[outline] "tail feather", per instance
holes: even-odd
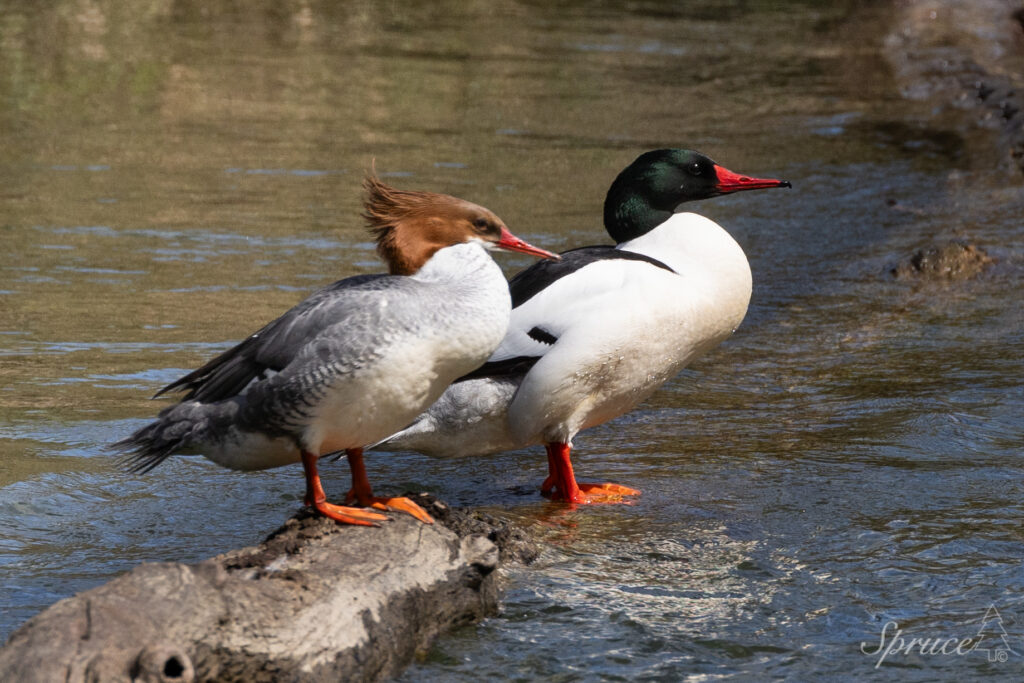
[[[132,435],[109,446],[109,450],[120,454],[119,463],[127,471],[133,473],[147,473],[159,465],[183,446],[181,442],[166,438],[162,430],[163,424],[157,421],[137,431]]]
[[[138,430],[130,436],[109,446],[108,450],[120,454],[119,462],[128,471],[134,473],[147,473],[159,465],[171,455],[190,451],[200,440],[209,422],[204,405],[196,402],[185,402],[170,407],[161,412],[156,420]]]

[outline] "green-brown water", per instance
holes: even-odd
[[[885,12],[811,2],[585,3],[159,2],[9,2],[0,9],[0,516],[0,637],[53,601],[111,578],[141,561],[199,559],[260,540],[302,504],[299,468],[240,475],[197,459],[176,459],[145,477],[121,474],[100,448],[144,423],[160,406],[145,399],[158,388],[280,313],[321,283],[380,268],[358,218],[361,173],[372,163],[396,185],[455,193],[494,209],[519,236],[553,250],[606,241],[599,223],[604,192],[616,173],[643,150],[669,145],[698,148],[733,170],[790,179],[795,189],[722,198],[693,207],[727,226],[748,252],[756,283],[750,314],[736,336],[670,383],[635,413],[580,435],[575,462],[581,480],[609,479],[644,490],[637,504],[563,511],[535,495],[547,463],[538,448],[465,462],[382,454],[369,456],[371,478],[382,491],[429,490],[455,504],[482,506],[534,528],[548,548],[536,566],[509,571],[503,614],[444,638],[403,680],[621,680],[788,679],[1019,680],[1024,663],[1024,529],[1021,262],[1023,193],[1019,181],[968,166],[970,138],[921,126],[915,109],[900,100],[877,51]],[[957,236],[979,243],[999,261],[980,278],[965,283],[919,285],[889,278],[887,267],[922,244]],[[989,605],[996,606],[1014,653],[994,663],[983,654],[892,656],[876,671],[873,651],[887,621],[920,638],[976,636]],[[342,493],[348,469],[342,463],[324,471],[328,492]],[[530,259],[499,255],[510,274]]]

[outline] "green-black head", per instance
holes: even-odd
[[[641,236],[667,220],[683,203],[741,191],[792,186],[786,181],[751,177],[735,173],[719,165],[699,152],[681,149],[660,149],[643,153],[619,174],[609,189],[604,206],[605,227],[614,240],[619,243]]]

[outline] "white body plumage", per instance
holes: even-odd
[[[502,451],[545,442],[570,443],[576,433],[630,411],[693,360],[728,337],[744,318],[751,294],[751,271],[742,249],[727,232],[711,220],[693,213],[678,213],[647,233],[618,245],[618,249],[655,258],[672,270],[639,260],[607,258],[589,263],[554,281],[512,311],[509,332],[491,358],[492,362],[523,356],[541,356],[523,377],[468,379],[451,386],[433,406],[414,423],[377,446],[382,449],[413,450],[439,457],[461,456]]]

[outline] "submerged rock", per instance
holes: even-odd
[[[945,280],[962,280],[975,277],[993,263],[993,259],[983,250],[962,240],[952,240],[944,244],[919,249],[908,258],[890,269],[890,274],[901,279]]]
[[[495,571],[504,556],[529,558],[528,542],[499,521],[455,510],[435,499],[418,497],[440,523],[427,526],[401,513],[380,528],[344,526],[302,510],[258,546],[235,550],[194,565],[175,563],[146,563],[106,584],[55,603],[14,632],[0,651],[0,681],[226,681],[321,680],[370,681],[392,676],[445,630],[479,619],[496,609],[498,594]]]

